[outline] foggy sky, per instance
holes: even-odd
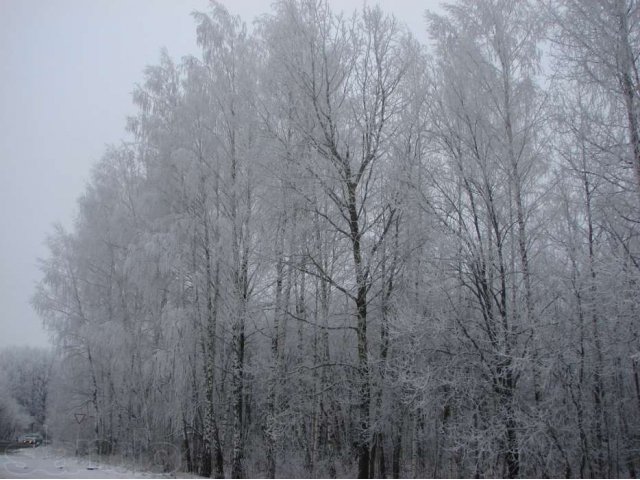
[[[186,54],[197,54],[194,24],[189,12],[207,9],[207,0],[0,0],[0,348],[9,345],[47,345],[48,341],[38,316],[30,307],[29,300],[40,275],[37,265],[37,257],[46,257],[45,239],[56,221],[71,230],[75,213],[75,201],[82,194],[91,167],[101,156],[107,144],[116,144],[126,138],[124,128],[126,116],[136,112],[130,99],[134,84],[141,81],[144,66],[157,63],[161,47],[166,47],[172,58],[177,59]],[[391,12],[408,25],[420,40],[426,40],[423,13],[426,8],[435,8],[439,0],[389,0],[379,2],[385,11]],[[248,23],[257,15],[268,11],[270,2],[255,0],[228,0],[221,2]],[[332,0],[333,8],[350,11],[363,5],[361,0]]]

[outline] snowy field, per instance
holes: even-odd
[[[68,455],[64,449],[58,449],[52,446],[22,449],[0,455],[0,478],[87,478],[91,479],[124,478],[175,478],[176,475],[152,473],[96,461],[88,457],[77,458],[72,455]]]

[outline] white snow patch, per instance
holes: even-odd
[[[102,462],[95,458],[87,457],[76,457],[68,455],[66,449],[50,446],[22,449],[0,455],[0,478],[66,478],[75,479],[79,478],[96,479],[121,478],[175,478],[177,475],[161,474],[134,470],[120,466]]]

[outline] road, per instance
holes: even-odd
[[[0,478],[67,478],[74,479],[78,478],[99,479],[124,478],[170,478],[173,476],[131,470],[124,467],[95,462],[85,456],[77,458],[66,454],[65,450],[51,446],[41,446],[41,447],[13,450],[0,454]]]

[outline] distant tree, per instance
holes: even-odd
[[[4,408],[16,416],[16,422],[24,428],[28,427],[33,430],[41,431],[46,422],[47,414],[49,384],[52,372],[53,358],[52,352],[44,348],[26,347],[10,347],[0,351],[0,381],[3,386],[0,390],[4,392]],[[29,425],[24,425],[25,413],[30,418]]]

